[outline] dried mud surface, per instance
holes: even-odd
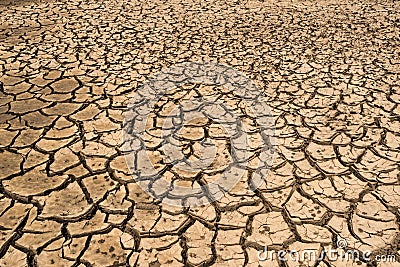
[[[234,1],[0,1],[0,266],[294,266],[395,266],[399,263],[360,262],[356,263],[307,260],[300,262],[259,262],[256,252],[263,248],[301,250],[335,247],[338,239],[345,238],[350,247],[362,251],[371,250],[374,254],[400,255],[400,3],[390,1]],[[121,147],[124,112],[132,97],[148,77],[173,64],[187,61],[221,63],[245,73],[267,97],[275,123],[276,154],[270,171],[262,174],[267,182],[253,191],[245,179],[223,197],[210,205],[192,208],[178,208],[155,201],[139,188],[129,173]],[[199,141],[206,135],[216,140],[219,153],[211,169],[217,170],[229,162],[224,131],[206,121],[196,120],[177,134],[178,145],[186,157],[195,156]],[[188,94],[213,95],[221,89],[189,85],[165,96],[154,118],[163,121],[162,110],[169,110]],[[170,172],[164,174],[191,179],[194,174]],[[259,142],[255,135],[250,150],[257,151]],[[230,95],[224,95],[223,101],[236,106]],[[209,171],[204,179],[214,179],[218,172]],[[150,138],[148,142],[157,147],[158,140]],[[251,160],[262,160],[255,151]],[[248,119],[247,125],[251,134],[252,121]],[[156,164],[163,164],[155,154]]]

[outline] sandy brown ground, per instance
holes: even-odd
[[[400,266],[400,263],[360,262],[356,263],[307,260],[300,262],[258,262],[257,251],[265,246],[277,249],[319,249],[335,246],[338,239],[345,238],[351,248],[399,256],[400,246],[400,39],[400,3],[391,1],[226,1],[102,1],[0,1],[0,266],[210,266],[381,266]],[[165,67],[186,61],[222,63],[244,73],[258,85],[268,98],[276,124],[276,156],[270,172],[264,177],[267,182],[252,192],[246,182],[211,205],[194,208],[178,208],[158,203],[140,190],[127,170],[121,145],[121,130],[125,109],[132,95],[145,80]],[[181,134],[186,141],[202,139],[205,128],[216,135],[224,133],[199,122]],[[173,103],[179,92],[166,102]]]

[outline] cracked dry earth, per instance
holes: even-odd
[[[258,261],[257,251],[266,246],[271,249],[305,250],[335,247],[337,239],[346,238],[349,247],[360,251],[371,250],[374,254],[400,255],[400,39],[400,3],[388,1],[243,1],[102,1],[0,1],[0,266],[210,266],[399,266],[399,263],[329,261],[326,257],[321,260],[305,259],[299,262]],[[269,172],[260,172],[265,182],[252,191],[245,174],[235,188],[213,203],[199,207],[181,208],[161,203],[143,192],[129,173],[123,151],[122,125],[126,108],[143,83],[162,69],[185,61],[221,63],[242,72],[256,84],[267,98],[275,124],[275,157]],[[199,118],[180,132],[178,145],[186,157],[194,156],[205,133],[217,142],[218,154],[210,169],[220,169],[230,162],[223,130]],[[197,85],[185,87],[168,96],[159,104],[167,110],[186,96],[219,94],[221,90]],[[189,173],[168,171],[163,174],[184,180],[192,178]],[[155,140],[148,138],[149,153],[154,153]],[[250,132],[253,120],[242,110]],[[166,167],[159,153],[156,159],[159,169]],[[249,150],[257,152],[257,140],[255,136]],[[227,93],[222,101],[237,101]],[[155,118],[163,119],[161,112],[155,112]],[[253,171],[250,163],[248,174]]]

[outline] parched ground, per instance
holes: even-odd
[[[318,250],[337,245],[337,240],[346,239],[348,247],[377,254],[400,255],[400,2],[392,1],[199,1],[194,0],[138,1],[77,1],[1,1],[0,9],[0,266],[210,266],[336,266],[400,266],[400,263],[354,262],[307,259],[300,262],[258,261],[257,253],[259,249]],[[202,207],[180,208],[155,201],[140,189],[126,166],[122,144],[122,124],[126,107],[148,77],[173,64],[186,61],[222,63],[244,73],[266,94],[275,123],[276,152],[271,171],[260,174],[266,182],[253,191],[245,179],[218,201]],[[199,119],[178,135],[183,155],[193,155],[205,133],[219,144],[220,152],[210,168],[217,170],[228,164],[224,132]],[[219,88],[186,86],[169,95],[160,105],[178,104],[185,92],[194,91],[202,96],[222,93]],[[163,174],[184,178],[192,174],[169,169]],[[210,172],[201,174],[203,179],[215,179]],[[256,140],[250,146],[255,152],[258,148]],[[158,111],[155,117],[162,120],[162,112]],[[162,158],[157,164],[164,168]],[[222,100],[229,102],[229,94]]]

